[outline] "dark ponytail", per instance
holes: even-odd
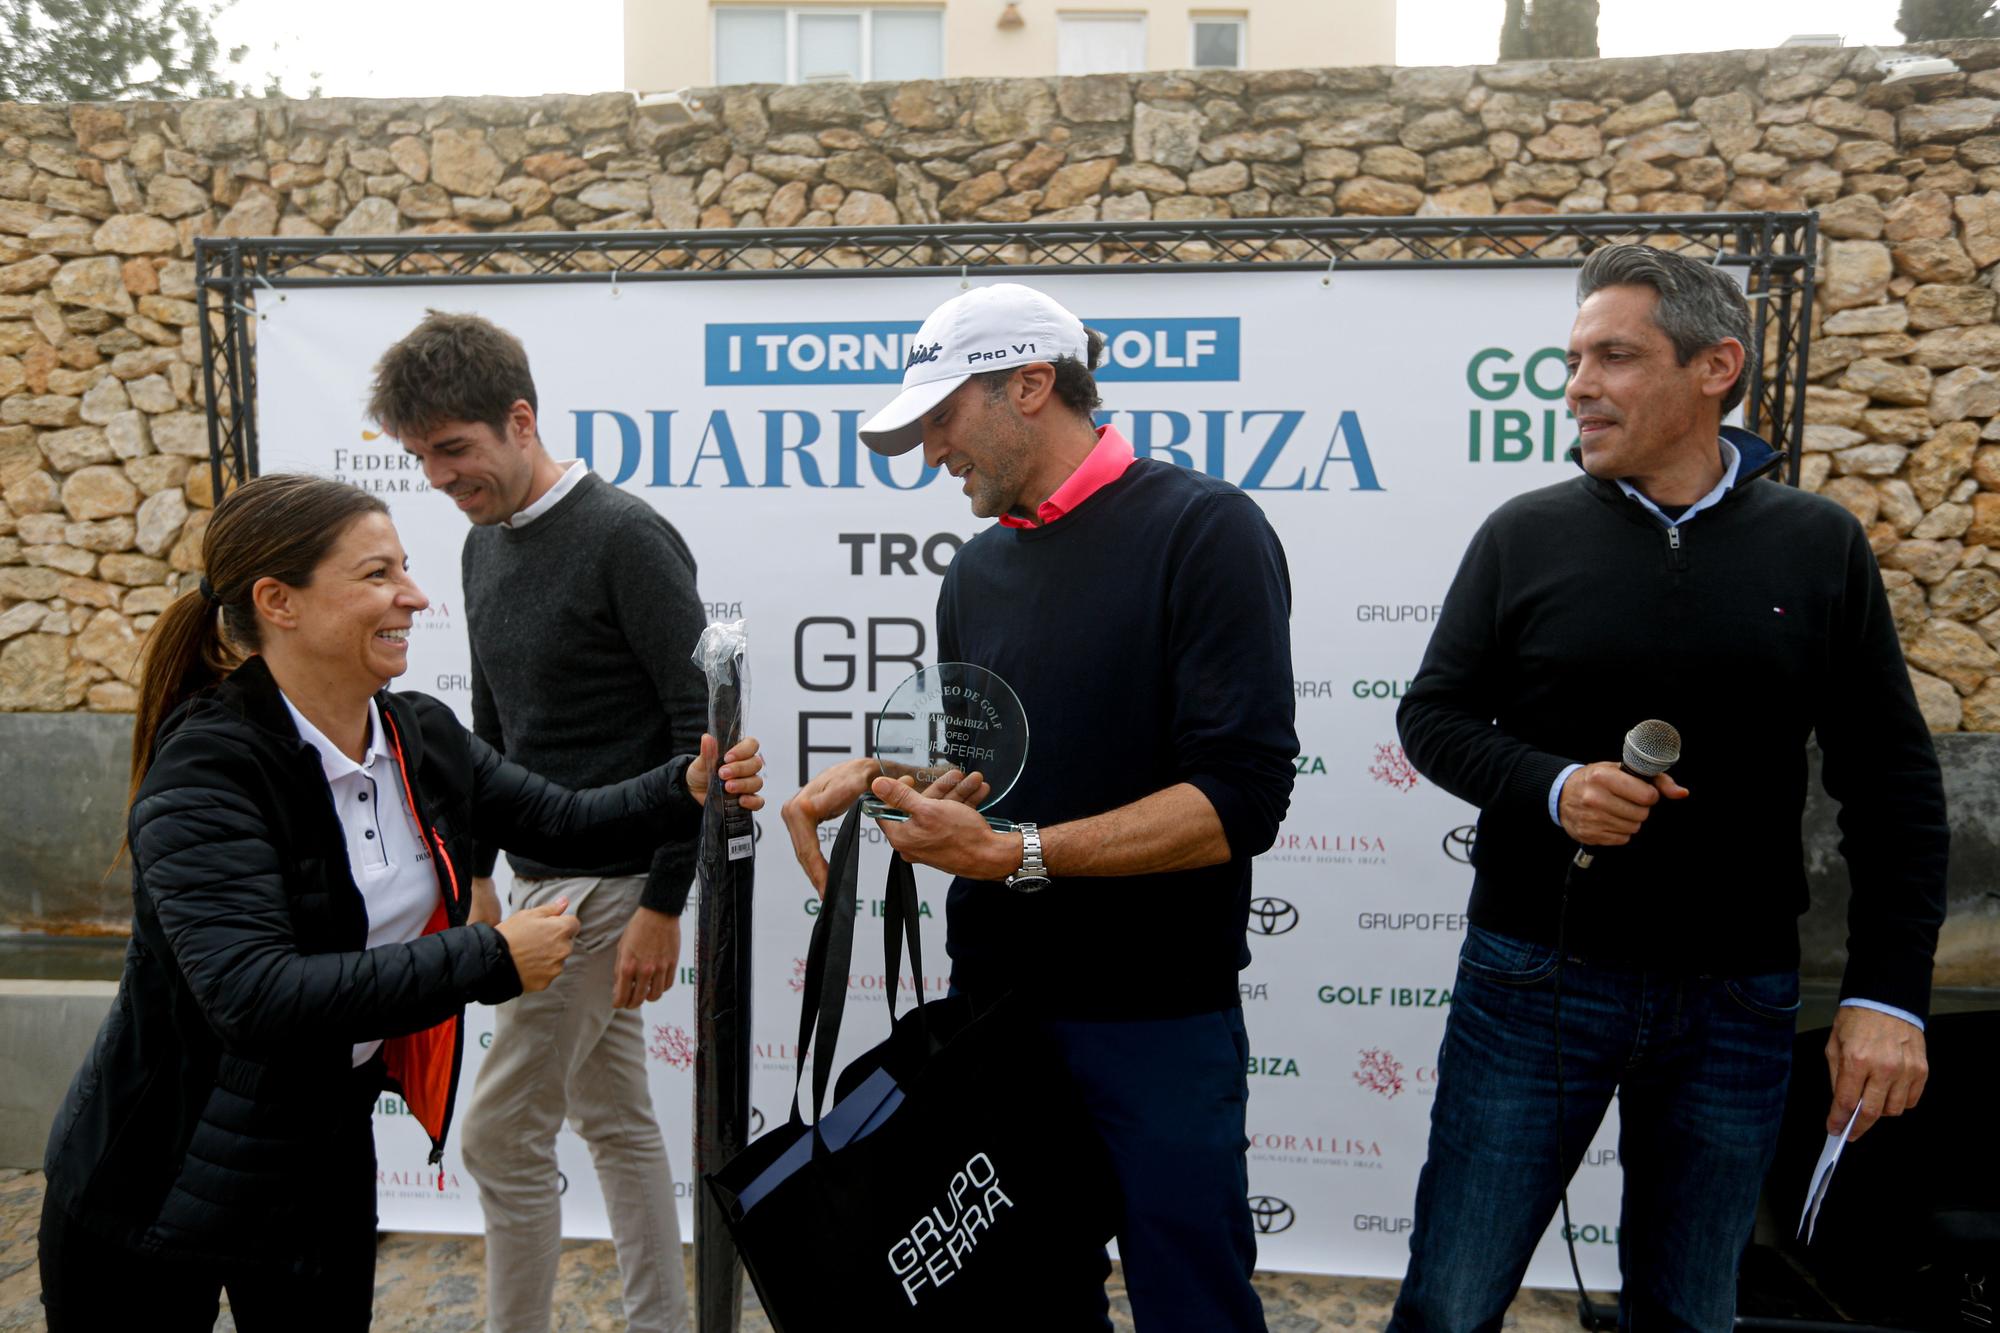
[[[147,638],[134,727],[130,797],[134,797],[151,762],[161,724],[187,699],[222,680],[249,654],[259,651],[261,635],[250,593],[258,581],[268,576],[296,587],[308,586],[319,563],[355,518],[388,511],[381,500],[349,484],[297,474],[273,474],[244,483],[220,502],[203,536],[202,565],[206,572],[197,588],[183,593],[161,614]]]

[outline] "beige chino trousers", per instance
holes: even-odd
[[[555,1139],[565,1117],[589,1147],[606,1200],[631,1333],[686,1333],[690,1318],[672,1173],[647,1086],[644,1031],[639,1011],[612,1008],[618,942],[639,901],[644,877],[517,879],[510,898],[515,911],[567,896],[581,925],[574,951],[553,985],[497,1007],[494,1039],[477,1079],[463,1128],[463,1159],[479,1190],[486,1225],[487,1333],[548,1333],[561,1243],[561,1212]]]

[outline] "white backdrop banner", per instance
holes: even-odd
[[[1110,337],[1104,414],[1146,455],[1227,478],[1264,506],[1290,557],[1300,760],[1290,812],[1275,847],[1255,865],[1252,963],[1241,979],[1252,1045],[1249,1172],[1263,1268],[1388,1276],[1402,1274],[1471,873],[1466,862],[1473,812],[1415,774],[1398,747],[1394,716],[1470,533],[1506,497],[1571,476],[1563,346],[1575,307],[1569,270],[1340,272],[1050,273],[1034,282]],[[543,440],[660,509],[691,545],[710,619],[747,619],[753,670],[747,717],[771,761],[755,915],[754,1094],[760,1131],[788,1116],[801,971],[817,899],[792,861],[774,808],[814,770],[863,750],[868,714],[909,671],[936,658],[933,613],[941,572],[982,522],[917,453],[886,461],[859,445],[856,427],[895,392],[908,340],[960,278],[886,275],[644,283],[295,288],[259,302],[257,387],[262,470],[300,470],[349,480],[387,499],[431,608],[420,618],[402,687],[437,694],[469,721],[468,661],[458,563],[467,523],[395,443],[362,416],[373,362],[431,308],[482,313],[523,338],[536,373]],[[383,1225],[410,1230],[479,1231],[477,1193],[452,1145],[441,1191],[420,1129],[386,1096],[377,1114]],[[656,1108],[665,1126],[689,1229],[693,912],[676,986],[645,1011]],[[1614,1287],[1619,1192],[1615,1124],[1605,1124],[1572,1191],[1578,1247],[1592,1284]],[[866,897],[840,1063],[885,1033],[877,900]],[[560,1147],[568,1234],[606,1236],[605,1210],[586,1149],[566,1129]],[[944,990],[943,877],[921,870],[928,990]],[[491,1031],[491,1012],[474,1007],[464,1071],[467,1094]],[[1554,1227],[1529,1272],[1538,1285],[1568,1280]],[[862,885],[880,886],[887,863],[874,828]]]

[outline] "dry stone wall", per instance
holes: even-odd
[[[131,665],[156,614],[196,571],[210,494],[192,260],[194,237],[874,225],[895,222],[1185,219],[1310,215],[1463,215],[1819,209],[1825,236],[1812,353],[1804,483],[1853,511],[1878,553],[1919,698],[1934,730],[2000,731],[2000,337],[1994,280],[2000,257],[2000,42],[1938,43],[1964,73],[1886,87],[1864,53],[1813,49],[1473,68],[1373,68],[697,91],[691,121],[616,93],[581,97],[0,106],[0,710],[129,710]]]

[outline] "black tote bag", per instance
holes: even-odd
[[[798,1070],[791,1118],[703,1180],[729,1227],[777,1333],[932,1330],[1101,1328],[1104,1246],[1118,1226],[1118,1189],[1103,1147],[1052,1044],[1006,1000],[979,1011],[962,995],[924,1003],[914,875],[899,855],[892,858],[884,916],[891,1036],[844,1071],[833,1107],[825,1106],[831,1066],[847,995],[855,916],[859,805],[843,821],[831,856],[826,898],[813,930],[802,997]],[[906,937],[918,990],[916,1008],[895,1019],[896,984]],[[808,1043],[815,1052],[810,1125],[798,1104]]]

